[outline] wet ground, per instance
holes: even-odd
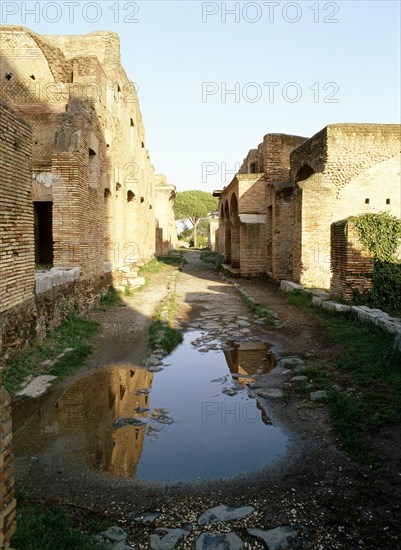
[[[14,414],[17,489],[33,492],[40,498],[55,500],[110,518],[110,523],[124,528],[134,548],[157,548],[157,542],[149,543],[156,528],[177,528],[189,524],[193,527],[170,548],[200,548],[234,548],[238,537],[246,548],[264,548],[263,542],[248,532],[247,528],[267,530],[288,526],[297,532],[289,548],[400,549],[399,456],[376,472],[344,456],[332,432],[323,403],[282,395],[297,375],[297,361],[313,366],[313,360],[332,362],[338,352],[318,322],[290,305],[275,287],[264,282],[241,281],[243,288],[277,312],[277,327],[272,327],[251,316],[237,291],[228,280],[222,280],[213,267],[201,263],[196,253],[189,253],[189,264],[176,280],[180,305],[179,324],[185,331],[185,343],[169,357],[161,352],[150,366],[145,337],[152,311],[168,291],[174,268],[166,268],[143,293],[127,301],[127,307],[92,315],[104,325],[103,334],[93,340],[96,348],[87,368],[39,399],[15,403]],[[230,521],[198,525],[198,519],[205,509],[222,504],[237,507],[252,505],[255,510],[249,515]],[[159,512],[150,526],[132,521],[133,515],[149,510]],[[225,533],[232,530],[231,541],[207,542],[203,533]],[[296,356],[293,370],[283,366],[283,358]],[[387,444],[399,449],[399,439],[388,433]]]
[[[63,468],[63,464],[69,463],[82,470],[86,469],[131,479],[162,482],[189,481],[227,478],[264,468],[286,453],[287,439],[280,427],[274,426],[267,407],[255,395],[248,385],[271,370],[275,361],[267,343],[254,340],[242,342],[211,340],[206,344],[200,331],[187,331],[183,342],[164,362],[165,367],[154,373],[142,367],[124,366],[105,367],[74,382],[61,393],[57,388],[34,400],[23,400],[16,404],[14,410],[14,442],[16,455],[48,455]],[[201,339],[203,347],[196,347]]]

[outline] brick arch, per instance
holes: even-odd
[[[238,209],[238,201],[237,196],[235,192],[233,192],[230,199],[230,211],[231,233],[231,263],[232,267],[236,268],[240,268],[240,221]]]
[[[238,218],[239,211],[238,210],[238,199],[236,193],[231,194],[230,205],[230,218],[233,224],[235,220],[235,218]]]

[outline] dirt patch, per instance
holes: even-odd
[[[83,471],[71,464],[59,465],[50,454],[18,457],[16,464],[17,489],[27,491],[46,501],[59,501],[75,508],[78,517],[95,514],[109,518],[111,524],[118,524],[127,531],[136,548],[148,548],[148,536],[155,527],[135,525],[127,518],[130,512],[158,510],[163,514],[154,526],[178,527],[183,523],[192,523],[195,531],[176,548],[193,548],[201,529],[196,526],[196,518],[207,508],[222,503],[237,506],[252,504],[256,510],[254,515],[230,523],[230,527],[247,543],[247,548],[262,548],[261,544],[248,537],[245,529],[251,527],[267,529],[282,525],[298,526],[303,533],[298,547],[313,549],[400,549],[400,434],[391,431],[376,436],[375,443],[381,450],[382,466],[376,470],[353,461],[342,452],[333,433],[325,406],[296,396],[265,402],[275,423],[284,429],[289,438],[288,454],[271,468],[226,481],[161,485],[144,483]],[[262,281],[241,280],[241,286],[248,289],[256,299],[277,313],[281,326],[277,329],[255,323],[234,287],[221,279],[215,268],[200,262],[198,254],[188,253],[189,262],[178,279],[177,292],[181,305],[179,315],[182,325],[199,321],[202,313],[232,313],[251,320],[250,334],[271,342],[278,353],[304,357],[309,363],[325,361],[331,366],[339,351],[320,322],[286,302],[286,298],[275,285]],[[151,286],[127,301],[127,306],[102,313],[94,313],[90,316],[103,324],[103,332],[93,340],[96,349],[87,366],[92,369],[108,364],[140,362],[148,353],[146,336],[153,311],[166,292],[166,274],[175,268],[169,268],[154,276]],[[227,531],[227,524],[216,524],[214,531]],[[136,324],[135,332],[126,334],[131,324]]]

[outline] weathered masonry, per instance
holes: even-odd
[[[267,134],[258,148],[249,152],[238,173],[228,187],[221,191],[219,205],[219,251],[224,254],[227,262],[243,276],[255,276],[269,273],[276,279],[289,278],[291,271],[293,210],[293,198],[289,182],[290,174],[290,153],[307,138],[282,134]]]
[[[399,217],[401,212],[401,181],[400,177],[401,159],[401,129],[400,125],[362,124],[335,124],[326,127],[294,151],[291,156],[291,180],[294,186],[294,229],[293,280],[309,286],[330,288],[331,281],[330,258],[330,228],[332,223],[363,213],[385,211]]]
[[[1,368],[4,329],[6,332],[6,340],[17,346],[25,335],[17,330],[17,323],[24,315],[24,308],[32,309],[34,298],[34,251],[33,210],[31,196],[31,141],[32,133],[29,124],[0,101],[0,184],[2,200],[0,211],[0,370]],[[0,375],[0,528],[0,548],[8,548],[10,540],[15,530],[15,502],[13,490],[13,477],[11,440],[12,436],[11,423],[10,397],[1,385],[1,372]],[[11,314],[16,321],[8,323]],[[26,324],[25,330],[31,330]]]
[[[0,97],[6,101],[31,124],[33,131],[33,195],[35,222],[35,245],[36,263],[48,266],[80,269],[81,277],[96,278],[110,272],[118,285],[133,283],[138,264],[150,259],[155,252],[155,182],[154,171],[146,146],[145,134],[135,86],[128,78],[120,62],[120,47],[118,35],[111,32],[101,31],[82,36],[40,36],[22,27],[2,27],[2,55],[0,67]],[[158,197],[159,201],[167,200],[164,209],[172,208],[172,202],[161,193]]]
[[[155,176],[155,202],[156,208],[155,212],[156,224],[156,255],[165,255],[177,246],[177,233],[173,208],[173,203],[176,196],[176,190],[175,185],[167,184],[166,177],[160,173]]]
[[[3,26],[2,31],[2,49],[0,61],[0,98],[10,106],[2,109],[2,135],[7,137],[3,146],[2,194],[0,201],[2,231],[0,309],[2,316],[0,347],[3,351],[21,348],[34,336],[42,338],[75,306],[80,312],[91,306],[112,281],[116,286],[136,285],[138,266],[150,259],[156,251],[156,234],[166,240],[159,252],[166,253],[175,243],[173,213],[174,188],[160,179],[156,190],[154,170],[145,145],[145,135],[135,87],[121,67],[119,37],[114,33],[102,31],[83,36],[40,36],[25,28]],[[156,221],[155,211],[161,220]]]
[[[401,137],[399,125],[364,124],[335,124],[326,127],[310,139],[279,134],[267,134],[258,148],[250,151],[239,172],[227,188],[215,194],[220,195],[219,214],[219,248],[234,271],[244,276],[267,274],[277,280],[288,279],[309,286],[340,289],[342,285],[332,280],[338,273],[337,267],[333,272],[330,267],[331,247],[331,225],[350,216],[370,212],[386,211],[400,217],[401,207],[400,153]],[[338,255],[338,237],[335,244]]]

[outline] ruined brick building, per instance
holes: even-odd
[[[72,310],[83,311],[95,303],[111,284],[123,286],[136,284],[138,267],[157,254],[166,254],[176,244],[176,234],[173,211],[175,188],[167,184],[164,176],[155,176],[147,149],[144,128],[135,87],[121,67],[119,37],[114,33],[101,31],[82,36],[40,36],[23,27],[2,26],[0,61],[0,365],[12,353],[25,347],[34,339],[42,339]],[[0,547],[7,548],[14,530],[15,502],[13,495],[10,400],[0,381],[0,460],[2,472],[0,483]]]
[[[339,289],[338,284],[332,281],[331,259],[332,253],[330,237],[332,224],[351,216],[367,212],[386,211],[398,217],[401,211],[400,157],[401,137],[399,125],[362,124],[335,124],[326,127],[310,139],[282,134],[267,134],[258,148],[250,151],[230,185],[216,194],[219,198],[219,224],[218,241],[220,250],[233,270],[244,276],[270,275],[274,280],[287,279],[310,286]]]
[[[22,117],[32,129],[32,138],[22,153],[29,161],[29,187],[24,179],[20,189],[16,188],[15,174],[7,176],[14,181],[10,189],[19,205],[20,212],[9,210],[5,193],[0,200],[6,221],[2,226],[2,257],[8,259],[2,270],[9,269],[2,281],[0,312],[32,298],[35,286],[34,275],[35,261],[43,270],[36,273],[36,296],[45,293],[65,283],[75,283],[79,290],[69,302],[79,301],[79,310],[88,307],[111,281],[118,285],[135,285],[138,265],[147,261],[156,253],[156,237],[159,253],[167,253],[175,244],[175,224],[171,223],[175,193],[162,176],[156,177],[146,146],[145,134],[135,86],[128,78],[120,62],[120,47],[118,34],[102,31],[82,36],[40,36],[25,28],[4,26],[2,30],[0,68],[0,98]],[[13,228],[21,229],[23,219],[26,254],[16,257]],[[14,136],[20,147],[25,143],[14,124],[6,120],[4,132]],[[6,339],[12,347],[10,333],[3,319],[3,350]],[[6,289],[13,283],[17,289],[18,301],[12,300]],[[18,262],[24,263],[23,285],[18,279]],[[60,295],[53,303],[58,308],[62,302]],[[7,172],[15,158],[4,167]],[[12,116],[7,108],[4,116]],[[18,160],[14,170],[20,171]],[[39,307],[35,315],[41,315]]]

